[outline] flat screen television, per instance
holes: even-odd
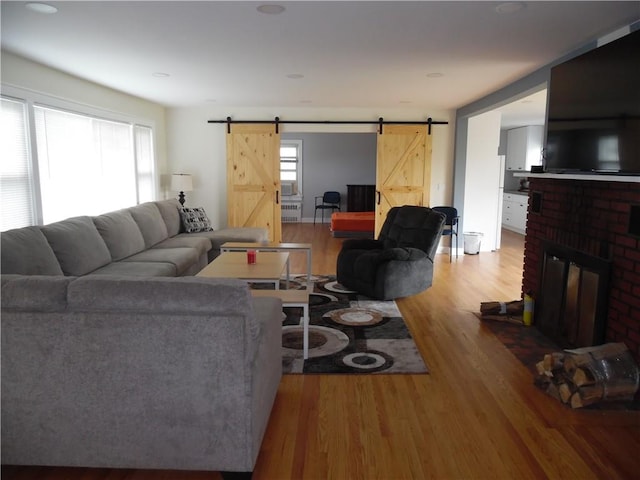
[[[636,31],[552,68],[548,91],[547,132],[544,156],[544,168],[546,172],[561,173],[602,173],[636,175],[640,174],[640,31]]]

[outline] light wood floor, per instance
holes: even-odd
[[[473,314],[483,301],[519,299],[523,259],[523,236],[505,231],[501,251],[461,256],[450,264],[448,254],[437,255],[434,286],[421,294],[397,301],[431,373],[427,375],[285,375],[282,380],[254,474],[254,479],[347,479],[572,479],[640,479],[640,412],[569,410],[533,386],[531,374]],[[126,470],[4,467],[2,479],[134,480],[169,479],[191,480],[220,478],[217,473]],[[342,240],[330,237],[327,225],[284,224],[284,241],[313,243],[313,273],[335,274],[335,261]],[[304,256],[293,256],[293,271],[304,272]]]

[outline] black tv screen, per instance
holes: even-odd
[[[547,133],[544,160],[545,172],[580,172],[630,174],[640,174],[640,31],[636,31],[552,68],[548,92]]]

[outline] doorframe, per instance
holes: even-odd
[[[453,204],[459,211],[460,219],[459,227],[464,241],[465,221],[464,205],[465,201],[465,188],[467,169],[468,148],[467,143],[469,124],[469,118],[490,111],[537,92],[547,87],[552,64],[549,64],[524,78],[475,102],[461,108],[456,111],[454,147]],[[557,60],[554,64],[562,62],[565,58]]]

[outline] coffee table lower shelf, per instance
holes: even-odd
[[[256,297],[260,297],[281,298],[284,307],[298,307],[303,309],[303,314],[302,318],[303,324],[303,358],[308,359],[309,341],[309,290],[264,290],[260,289],[256,290],[252,289],[251,294]]]

